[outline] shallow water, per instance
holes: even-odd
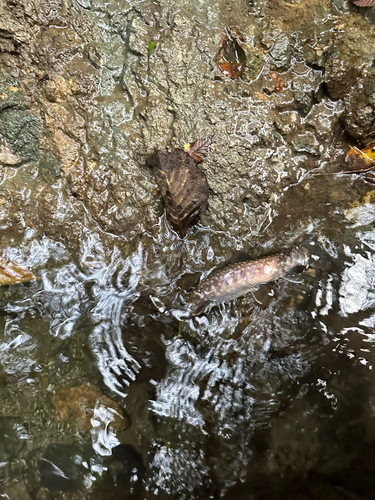
[[[6,430],[2,437],[2,471],[5,481],[23,478],[32,498],[38,490],[38,461],[49,444],[94,447],[70,498],[104,498],[100,481],[112,484],[107,472],[111,450],[122,442],[134,445],[144,463],[143,477],[129,486],[135,497],[210,498],[240,496],[244,498],[278,498],[293,485],[296,499],[307,489],[309,495],[337,495],[365,495],[372,480],[371,444],[373,439],[373,333],[375,296],[373,291],[375,246],[371,222],[348,224],[340,207],[325,203],[326,188],[318,177],[308,181],[320,206],[320,220],[315,219],[305,229],[315,263],[301,284],[280,280],[268,286],[272,295],[267,306],[261,308],[250,295],[215,307],[206,315],[178,323],[178,304],[187,298],[189,275],[196,279],[220,262],[237,242],[230,236],[202,227],[194,228],[182,242],[162,217],[157,238],[146,234],[136,249],[125,258],[121,253],[121,237],[113,238],[111,251],[100,244],[100,233],[88,232],[77,255],[69,254],[65,247],[46,237],[24,241],[22,255],[16,246],[7,248],[4,254],[35,269],[43,279],[39,282],[2,288],[1,381],[2,419]],[[58,419],[50,398],[62,387],[76,386],[87,380],[95,384],[123,408],[131,421],[130,428],[117,434],[104,424],[85,433]],[[332,189],[367,191],[362,181],[339,177],[332,180]],[[297,214],[295,201],[307,185],[303,182],[286,196],[285,212]],[[267,234],[272,243],[280,230],[283,213],[270,218]],[[113,498],[123,498],[123,493],[114,487]],[[302,215],[298,213],[298,220],[290,220],[290,232]],[[46,493],[48,498],[58,498],[56,493]],[[42,476],[42,486],[51,484]],[[363,204],[362,215],[370,210]]]
[[[369,10],[358,10],[349,2],[211,2],[110,2],[79,0],[31,7],[21,2],[17,13],[8,1],[9,37],[3,38],[0,105],[1,255],[33,270],[42,279],[31,283],[0,288],[0,498],[14,500],[178,499],[340,499],[373,498],[375,437],[374,348],[375,281],[374,191],[361,177],[332,174],[347,169],[344,159],[347,148],[367,134],[371,104],[354,101],[370,94],[365,78],[371,73],[373,27]],[[207,314],[187,320],[182,312],[192,289],[218,265],[228,260],[235,251],[244,250],[255,258],[304,243],[310,250],[311,265],[298,282],[279,280],[268,285],[268,301],[260,306],[250,294],[212,308]],[[156,147],[164,150],[215,134],[208,160],[202,164],[210,186],[209,210],[182,240],[169,226],[152,175],[145,167],[146,156]],[[367,38],[359,48],[358,88],[336,89],[327,66],[348,49],[340,37],[347,27],[355,41],[365,31]],[[246,50],[250,63],[241,80],[231,81],[220,73],[215,60],[221,38],[228,24]],[[276,92],[270,72],[276,68],[285,83],[282,93]],[[14,31],[18,37],[13,47],[6,46]],[[155,40],[155,50],[148,54],[149,40]]]

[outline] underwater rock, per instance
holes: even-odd
[[[4,485],[0,486],[0,498],[7,500],[31,500],[31,497],[27,489],[25,482],[21,480],[14,480],[8,483],[4,480]]]
[[[131,424],[123,413],[119,405],[106,396],[94,385],[86,381],[82,385],[74,387],[59,389],[53,397],[52,402],[60,419],[75,425],[80,429],[84,431],[92,429],[92,420],[95,415],[96,410],[103,408],[110,412],[110,418],[108,424],[116,431],[121,431],[127,428]]]

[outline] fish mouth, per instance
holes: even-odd
[[[305,247],[301,247],[292,251],[292,257],[294,258],[298,265],[306,267],[307,265],[308,267],[309,259],[309,252]]]

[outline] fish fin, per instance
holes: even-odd
[[[284,276],[280,279],[282,279],[288,282],[296,284],[302,284],[304,281],[304,279],[297,276],[298,275],[293,274],[288,276]]]
[[[227,264],[232,264],[246,261],[251,260],[251,256],[245,252],[241,251],[236,251],[232,256],[226,263]]]
[[[199,316],[203,314],[210,305],[213,305],[213,302],[209,300],[205,300],[192,312],[190,317]]]
[[[269,304],[271,297],[269,288],[265,285],[261,285],[256,289],[252,290],[251,293],[254,299],[257,303],[259,305],[263,308],[267,306]]]

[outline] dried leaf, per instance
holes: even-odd
[[[370,7],[375,6],[375,0],[356,0],[354,1],[355,5],[362,7]]]
[[[16,263],[12,261],[9,261],[3,258],[0,258],[0,285],[9,285],[18,283],[22,283],[39,279],[41,279],[36,276],[30,271],[21,267]]]
[[[367,146],[362,150],[355,146],[350,149],[346,155],[345,160],[348,166],[351,171],[362,171],[371,168],[375,167],[375,142]]]
[[[238,43],[236,39],[231,36],[231,35],[228,29],[226,36],[220,48],[218,55],[218,65],[222,72],[227,76],[232,79],[236,79],[243,75],[246,65],[246,55],[244,51]]]
[[[348,152],[345,159],[347,163],[350,170],[344,173],[363,173],[365,180],[371,182],[375,182],[375,176],[373,172],[371,172],[375,167],[375,143],[371,143],[366,146],[362,150],[354,146]]]
[[[206,158],[211,146],[212,142],[212,137],[207,137],[209,138],[199,139],[192,143],[188,143],[184,145],[184,151],[190,155],[196,162],[198,164],[203,162]]]
[[[199,214],[207,209],[207,201],[209,193],[208,185],[205,176],[191,156],[181,149],[176,149],[171,152],[165,152],[157,151],[147,159],[147,164],[153,171],[164,201],[170,221],[175,230],[182,236],[184,236],[189,226],[195,222]]]

